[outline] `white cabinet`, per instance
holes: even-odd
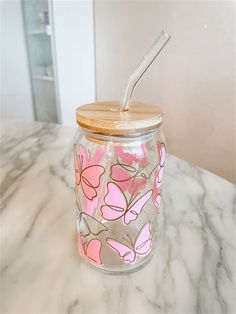
[[[22,4],[25,28],[25,32],[28,54],[28,61],[30,73],[34,112],[36,120],[48,122],[60,122],[60,109],[58,95],[58,90],[56,74],[56,70],[55,49],[53,37],[54,35],[53,31],[52,18],[51,2],[42,0],[24,0]]]
[[[67,1],[23,0],[23,7],[29,62],[30,73],[35,116],[36,120],[52,122],[59,122],[65,125],[75,125],[75,108],[82,104],[95,101],[95,63],[94,40],[94,25],[93,4],[93,0],[81,1]]]

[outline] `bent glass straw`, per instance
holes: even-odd
[[[137,67],[130,77],[124,92],[123,97],[120,103],[120,111],[124,112],[129,110],[133,95],[134,91],[135,88],[138,83],[143,75],[161,51],[166,44],[170,38],[171,36],[169,35],[163,30],[148,51],[141,62]]]

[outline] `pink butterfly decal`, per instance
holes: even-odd
[[[144,225],[138,234],[134,243],[134,245],[131,240],[130,238],[130,246],[128,246],[120,242],[113,239],[107,238],[106,241],[109,246],[118,253],[125,263],[133,263],[136,261],[136,257],[139,256],[144,256],[148,254],[150,252],[152,244],[151,233],[151,225],[149,221],[148,223]]]
[[[102,155],[100,151],[90,160],[87,153],[86,149],[81,145],[79,145],[79,153],[77,152],[76,145],[74,145],[74,159],[75,173],[75,177],[77,188],[80,184],[81,185],[83,193],[87,199],[92,200],[97,197],[97,190],[100,184],[100,179],[103,174],[105,170],[102,166],[95,164],[93,164],[94,161],[98,162]]]
[[[164,143],[159,143],[158,141],[157,148],[158,146],[159,160],[159,165],[157,173],[156,182],[157,187],[161,187],[160,186],[162,182],[164,172],[164,168],[166,152]]]
[[[150,190],[134,202],[130,199],[129,204],[123,192],[118,185],[112,182],[107,183],[107,193],[104,198],[105,205],[101,206],[100,210],[101,210],[102,217],[106,220],[111,221],[118,219],[123,216],[124,223],[127,225],[132,221],[136,220],[141,212],[143,208],[150,198],[152,194],[152,190]]]
[[[139,167],[137,170],[134,166],[130,166],[126,164],[120,163],[117,159],[117,163],[112,165],[110,171],[110,175],[112,180],[115,181],[118,186],[124,191],[129,190],[127,191],[131,194],[138,194],[140,190],[144,189],[146,185],[148,178],[145,174],[145,173],[142,172],[144,169],[148,164],[147,163],[145,167]]]
[[[129,189],[132,184],[132,181],[131,181],[136,172],[136,168],[123,164],[118,163],[112,165],[110,171],[111,171],[110,174],[111,177],[123,191]]]
[[[84,238],[91,235],[98,236],[101,232],[105,231],[109,231],[108,230],[107,226],[102,223],[98,220],[84,212],[80,212],[78,217],[79,221],[79,225],[78,226],[81,231],[80,233]]]
[[[138,177],[134,178],[134,179],[132,183],[128,189],[128,190],[131,195],[135,195],[139,193],[139,192],[145,188],[147,181],[148,178],[142,177]]]
[[[162,182],[164,173],[164,169],[166,152],[164,143],[157,142],[157,146],[159,157],[159,165],[157,170],[155,179],[154,184],[153,193],[152,198],[155,204],[158,209],[158,213],[160,213],[160,208],[161,200],[160,189]]]
[[[100,240],[96,239],[93,239],[88,242],[87,245],[84,243],[84,239],[82,235],[81,234],[78,241],[80,252],[81,250],[82,255],[86,256],[91,262],[98,265],[102,265],[101,254],[102,245]]]
[[[142,146],[131,148],[133,147],[126,147],[122,146],[118,147],[115,148],[115,152],[120,159],[126,164],[130,166],[134,163],[134,162],[139,164],[141,167],[145,167],[145,166],[147,163],[147,152],[146,145],[144,144],[140,145]]]

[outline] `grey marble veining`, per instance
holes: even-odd
[[[235,186],[221,178],[172,156],[168,156],[165,177],[161,215],[161,235],[156,254],[150,263],[142,270],[126,276],[112,276],[99,273],[83,263],[78,255],[76,245],[75,202],[73,187],[73,164],[71,150],[75,129],[63,127],[51,124],[4,121],[1,125],[1,313],[82,313],[86,314],[137,313],[236,313],[235,296],[235,264],[236,260],[235,247],[235,203],[236,197]]]

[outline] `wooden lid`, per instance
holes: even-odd
[[[156,106],[138,102],[133,102],[130,107],[130,110],[125,112],[119,112],[119,102],[109,101],[107,102],[100,102],[83,105],[77,108],[76,113],[76,119],[78,124],[82,127],[94,132],[107,135],[118,135],[122,136],[127,135],[132,135],[140,133],[149,132],[158,128],[162,123],[163,114],[160,108]]]

